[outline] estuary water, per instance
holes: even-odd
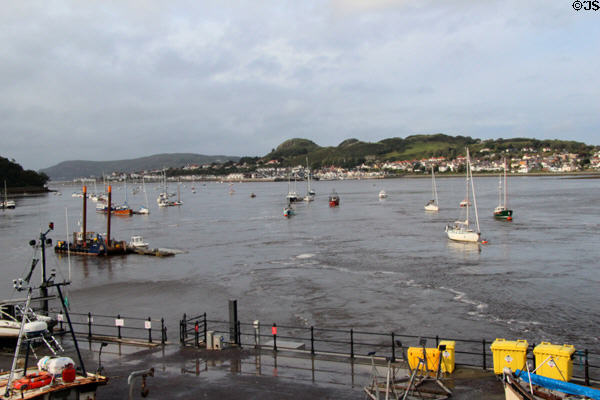
[[[289,183],[188,183],[180,187],[184,203],[182,207],[157,208],[158,185],[147,185],[151,214],[112,218],[111,235],[124,241],[141,234],[150,246],[183,250],[174,257],[162,258],[135,255],[107,258],[57,256],[48,250],[48,266],[65,278],[71,275],[70,298],[75,311],[101,314],[164,317],[173,329],[184,312],[195,315],[205,312],[213,319],[227,320],[227,299],[238,299],[239,317],[244,322],[258,320],[286,325],[365,329],[371,331],[481,339],[508,338],[565,343],[600,351],[600,270],[600,180],[557,177],[509,177],[509,205],[514,211],[513,222],[493,220],[492,212],[498,201],[498,177],[475,177],[479,217],[485,245],[468,245],[449,242],[444,231],[445,224],[461,217],[459,205],[465,194],[464,178],[437,178],[440,212],[427,214],[422,207],[431,197],[430,179],[401,179],[313,182],[317,194],[315,202],[295,204],[295,215],[287,220],[282,214]],[[48,235],[56,242],[79,227],[82,200],[71,196],[80,186],[53,184],[49,187],[62,193],[17,199],[17,209],[0,211],[0,243],[1,261],[0,298],[15,298],[11,280],[27,273],[34,251],[28,244],[52,220],[56,229]],[[95,213],[93,201],[88,202],[88,230],[106,232],[105,216]],[[128,183],[128,203],[137,208],[145,203],[143,191],[133,195]],[[330,208],[326,199],[334,187],[342,200],[339,208]],[[125,201],[125,187],[113,185],[113,198],[116,203]],[[388,199],[378,199],[380,189],[387,191]],[[297,192],[305,193],[305,183],[298,183]]]

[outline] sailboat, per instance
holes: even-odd
[[[291,185],[291,178],[289,175],[288,180],[288,193],[286,196],[286,200],[289,204],[290,203],[296,202],[301,199],[295,190],[296,184],[296,180],[295,178],[294,185],[294,189],[292,192]]]
[[[475,193],[472,174],[468,147],[466,150],[466,200],[467,206],[465,207],[466,211],[466,216],[465,220],[458,220],[453,223],[446,226],[446,232],[449,239],[462,242],[470,242],[475,243],[480,240],[480,230]],[[473,196],[473,205],[475,212],[476,229],[472,228],[469,220],[470,200],[470,190]]]
[[[513,211],[507,208],[507,170],[506,159],[504,159],[503,168],[504,166],[504,185],[502,182],[502,175],[500,175],[499,180],[499,190],[498,194],[499,200],[498,206],[494,210],[493,214],[495,218],[501,219],[512,220],[512,215]]]
[[[439,207],[437,191],[435,180],[434,168],[432,165],[431,169],[432,179],[432,193],[433,199],[428,202],[424,207],[426,211],[439,211]]]
[[[0,202],[0,208],[5,209],[5,208],[10,209],[14,209],[16,206],[16,204],[14,200],[8,200],[7,194],[7,190],[6,179],[4,182],[4,201],[2,202]]]
[[[145,198],[145,206],[140,207],[138,214],[149,214],[150,212],[149,210],[148,199],[145,185],[145,181],[144,176],[142,176],[143,190]]]
[[[308,202],[313,201],[314,201],[315,195],[315,191],[311,189],[311,172],[308,166],[308,158],[306,158],[307,168],[306,167],[307,175],[307,194],[304,198],[303,200]]]

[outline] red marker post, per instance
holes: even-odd
[[[277,328],[276,323],[273,323],[272,329],[273,341],[273,351],[277,351],[276,339],[277,337]]]

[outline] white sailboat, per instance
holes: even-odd
[[[300,200],[300,196],[297,193],[295,189],[296,187],[296,179],[295,177],[294,184],[294,190],[292,190],[291,185],[291,178],[292,177],[288,176],[288,193],[286,196],[286,200],[289,204],[290,203],[296,202]]]
[[[466,167],[466,198],[467,206],[465,207],[466,211],[466,216],[465,220],[458,220],[453,223],[446,226],[446,232],[449,239],[462,242],[470,242],[475,243],[480,240],[480,229],[477,210],[477,206],[473,181],[471,167],[468,147],[466,153],[466,158],[467,162]],[[475,213],[476,229],[472,228],[469,220],[470,216],[469,214],[470,206],[470,190],[473,196],[473,205]]]
[[[435,178],[434,169],[432,165],[431,169],[432,179],[432,191],[433,199],[428,202],[424,207],[426,211],[432,211],[436,212],[439,211],[439,207],[437,191],[435,180]]]
[[[143,190],[145,198],[145,206],[143,206],[139,209],[138,213],[141,214],[146,214],[146,215],[150,213],[149,208],[148,199],[145,185],[145,181],[144,176],[142,176]]]
[[[502,175],[500,175],[499,180],[499,184],[498,193],[499,201],[498,205],[494,210],[493,214],[495,218],[501,219],[512,220],[512,215],[513,211],[507,208],[507,177],[506,172],[507,170],[506,159],[504,159],[503,168],[504,166],[504,185],[502,179]]]
[[[307,166],[307,170],[306,168],[307,174],[307,193],[303,200],[308,202],[313,201],[314,201],[315,195],[315,191],[311,189],[311,172],[309,168],[308,167],[308,158],[306,158]]]

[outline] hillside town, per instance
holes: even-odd
[[[312,178],[319,180],[376,179],[398,176],[427,174],[433,166],[435,172],[452,174],[464,172],[466,160],[463,155],[451,160],[441,157],[433,157],[421,159],[379,162],[375,160],[365,162],[353,168],[343,168],[335,166],[323,167],[311,171],[306,165],[298,165],[294,167],[284,166],[277,159],[255,164],[229,162],[225,164],[214,163],[199,165],[194,164],[185,166],[168,174],[171,180],[188,181],[278,181],[292,179],[304,180],[310,171]],[[548,148],[544,148],[539,152],[532,148],[526,148],[517,156],[512,156],[508,151],[504,154],[492,153],[490,149],[484,148],[472,156],[472,171],[479,174],[502,172],[505,157],[510,174],[524,175],[536,173],[563,174],[582,172],[600,172],[600,150],[588,157],[568,152],[554,152]],[[115,181],[121,181],[125,179],[144,179],[150,181],[162,180],[163,170],[155,170],[127,174],[114,172],[106,178]]]

